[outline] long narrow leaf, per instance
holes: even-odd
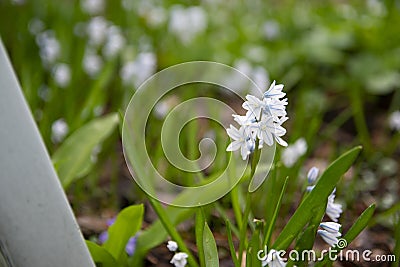
[[[217,247],[212,233],[207,223],[205,223],[204,227],[203,238],[203,242],[205,258],[205,266],[208,267],[218,267],[219,265],[219,261]]]
[[[328,167],[319,180],[315,187],[298,208],[278,237],[273,246],[276,250],[286,249],[309,221],[312,216],[325,201],[331,193],[342,175],[348,170],[355,160],[361,150],[361,147],[356,147],[342,155]]]

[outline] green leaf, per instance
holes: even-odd
[[[64,189],[66,189],[75,180],[87,174],[93,165],[90,158],[94,148],[110,135],[118,123],[118,115],[114,113],[91,121],[77,130],[68,138],[64,142],[53,155],[52,160]]]
[[[361,232],[364,228],[366,228],[375,211],[375,204],[372,204],[361,214],[357,220],[353,225],[348,231],[343,238],[346,242],[347,245],[342,248],[335,247],[336,253],[334,254],[338,255],[340,251],[351,243]],[[323,260],[318,262],[315,266],[316,267],[321,266],[325,266],[332,262],[329,258],[329,254],[326,254]]]
[[[207,223],[206,222],[204,226],[203,237],[203,243],[205,258],[205,266],[208,267],[218,267],[219,265],[219,261],[217,247],[212,233]]]
[[[100,265],[103,267],[114,267],[118,266],[117,262],[116,261],[112,255],[104,248],[100,246],[93,242],[86,240],[86,243],[92,257],[96,265]]]
[[[232,259],[235,267],[240,267],[240,264],[237,257],[235,249],[233,242],[232,234],[231,230],[231,226],[229,220],[226,220],[226,224],[228,237],[229,246]]]
[[[204,242],[203,238],[204,232],[205,220],[203,212],[201,208],[198,208],[196,215],[195,225],[196,245],[197,243],[199,262],[200,260],[200,266],[204,266],[205,259],[204,254],[204,245],[203,247]]]
[[[143,204],[130,206],[122,210],[118,215],[114,223],[109,227],[108,232],[108,239],[104,244],[104,248],[119,262],[125,254],[125,248],[128,241],[140,228],[142,224],[144,209]]]
[[[272,233],[281,205],[284,193],[286,189],[289,177],[288,176],[285,180],[284,184],[281,191],[277,204],[275,208],[274,213],[270,222],[267,229],[267,225],[266,225],[264,233],[265,233],[264,238],[263,244],[264,246],[267,245],[268,247]]]
[[[357,157],[362,147],[356,147],[342,155],[327,168],[318,181],[315,187],[300,205],[294,214],[284,228],[278,237],[273,246],[276,250],[286,249],[301,231],[318,210],[332,192],[340,178],[350,167]]]

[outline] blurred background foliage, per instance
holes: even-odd
[[[376,200],[381,211],[392,208],[391,214],[398,210],[399,180],[399,131],[389,118],[400,106],[400,1],[393,0],[343,1],[260,1],[223,0],[184,1],[130,0],[114,1],[88,0],[84,1],[12,0],[0,0],[0,36],[8,51],[22,87],[48,149],[52,155],[66,138],[93,119],[115,111],[122,114],[130,98],[141,83],[157,71],[178,63],[195,60],[215,61],[236,67],[251,78],[262,88],[266,88],[272,79],[284,84],[289,100],[288,112],[289,118],[287,140],[291,143],[303,136],[308,143],[307,159],[299,160],[294,167],[283,171],[295,176],[304,176],[304,168],[316,165],[324,166],[347,148],[359,144],[363,145],[363,163],[355,166],[352,175],[361,179],[347,178],[338,190],[357,212]],[[78,214],[87,212],[83,204],[90,199],[95,209],[109,208],[116,209],[138,200],[139,190],[129,190],[133,187],[123,161],[118,132],[114,131],[109,138],[99,137],[103,143],[91,149],[92,170],[83,174],[89,179],[77,180],[67,191],[74,209]],[[154,130],[149,133],[150,142],[158,139],[162,120],[169,109],[182,99],[197,95],[194,91],[192,95],[176,94],[166,98],[156,106],[154,116]],[[227,139],[223,132],[213,137],[225,144]],[[218,96],[231,103],[236,101],[231,95]],[[296,184],[287,189],[295,195]],[[358,208],[360,196],[366,202]],[[161,151],[151,151],[157,156]]]

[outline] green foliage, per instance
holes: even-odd
[[[118,215],[114,223],[108,228],[108,238],[102,247],[90,241],[86,241],[90,252],[94,262],[100,266],[107,267],[122,267],[128,265],[128,259],[125,250],[126,245],[129,239],[134,236],[141,227],[143,219],[144,211],[143,205],[132,205],[122,210]]]
[[[128,241],[141,227],[144,213],[144,209],[143,205],[137,205],[128,207],[122,210],[118,215],[115,222],[109,227],[108,232],[108,239],[104,244],[104,248],[119,262],[123,261],[125,255],[125,247]]]
[[[217,248],[214,238],[213,234],[210,229],[207,223],[204,224],[203,237],[203,245],[204,249],[205,265],[207,267],[218,267],[219,265],[218,251]]]
[[[332,192],[342,175],[348,170],[355,160],[361,150],[361,147],[356,147],[342,155],[327,168],[318,181],[315,187],[299,206],[276,240],[273,246],[276,250],[286,249],[291,243],[299,234],[303,228],[321,207],[321,203],[325,203],[327,198]]]
[[[52,160],[54,164],[61,182],[65,189],[69,187],[73,181],[88,174],[93,166],[93,162],[91,160],[91,155],[95,147],[107,138],[112,132],[118,124],[118,118],[117,114],[109,114],[109,115],[93,120],[76,131],[64,142],[52,156]]]

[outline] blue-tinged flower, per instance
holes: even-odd
[[[132,236],[128,241],[125,248],[126,253],[130,256],[132,256],[134,253],[136,249],[136,245],[137,237],[136,235],[134,236]],[[108,231],[104,231],[99,235],[98,240],[100,244],[104,244],[107,241],[108,237]],[[115,222],[116,218],[115,217],[110,219],[106,221],[106,223],[109,228]]]
[[[325,230],[331,233],[339,233],[341,226],[341,224],[334,222],[322,222],[321,224],[320,222],[320,227],[324,230]]]
[[[170,249],[168,250],[173,252],[176,251],[178,248],[178,244],[174,241],[168,241],[167,248]]]
[[[287,263],[283,261],[284,260],[280,257],[279,252],[273,249],[270,251],[269,251],[268,255],[266,259],[267,260],[262,261],[262,265],[263,267],[268,265],[270,267],[285,267]]]
[[[134,253],[136,249],[137,236],[136,235],[132,237],[128,240],[128,241],[125,248],[126,253],[130,256],[132,256]]]
[[[327,206],[326,211],[327,216],[335,222],[339,221],[338,220],[338,219],[343,211],[342,209],[342,205],[337,203],[334,203],[335,197],[335,189],[328,198]]]
[[[262,111],[267,109],[267,100],[265,99],[260,100],[260,99],[252,95],[247,95],[246,97],[247,101],[245,101],[242,105],[243,108],[249,112],[258,120]]]
[[[282,91],[284,86],[285,85],[281,84],[276,85],[276,81],[274,80],[267,91],[264,93],[264,97],[267,98],[273,98],[278,99],[282,98],[287,94],[283,92]]]
[[[309,171],[307,175],[308,182],[309,184],[313,184],[317,179],[319,174],[319,169],[315,167],[312,167]]]
[[[187,256],[187,254],[183,252],[179,252],[174,255],[170,262],[172,265],[173,263],[175,267],[185,267],[187,263],[188,254]]]
[[[243,160],[245,160],[252,150],[251,150],[249,145],[252,141],[251,137],[247,134],[244,127],[241,127],[238,129],[231,125],[230,124],[230,128],[226,129],[228,134],[234,141],[230,143],[226,150],[229,151],[235,151],[239,149],[241,150],[241,155]]]
[[[317,233],[319,235],[323,238],[322,239],[332,247],[336,245],[338,242],[338,237],[342,236],[340,232],[335,232],[333,233],[326,230],[318,230]]]

